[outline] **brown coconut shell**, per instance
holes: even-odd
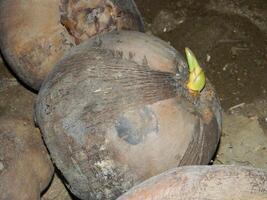
[[[50,181],[53,174],[53,166],[44,145],[39,131],[30,121],[20,118],[0,116],[0,200],[36,200],[40,199],[40,194],[47,186]]]
[[[33,89],[38,90],[43,80],[51,69],[64,53],[74,46],[97,34],[114,30],[136,30],[143,31],[143,23],[138,10],[133,0],[40,0],[26,0],[22,1],[18,0],[10,0],[6,1],[0,1],[0,36],[0,47],[3,54],[12,69],[21,80]]]
[[[187,77],[187,66],[180,54],[171,46],[157,38],[138,32],[123,31],[105,34],[89,41],[70,51],[55,67],[45,81],[39,93],[36,105],[36,118],[53,160],[66,179],[66,183],[74,194],[83,199],[114,199],[136,184],[152,176],[179,165],[202,164],[207,164],[213,156],[219,140],[221,125],[220,106],[214,91],[209,82],[196,101],[191,102],[184,87]]]
[[[151,178],[136,186],[116,200],[166,200],[170,199],[175,200],[253,200],[263,200],[267,199],[267,172],[266,170],[249,167],[239,166],[212,166],[189,166],[176,168]]]

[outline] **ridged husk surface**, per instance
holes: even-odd
[[[43,80],[62,55],[72,47],[81,43],[91,37],[97,34],[114,30],[136,30],[143,31],[143,23],[139,13],[133,0],[40,0],[10,0],[6,1],[0,1],[0,36],[0,48],[5,58],[16,75],[25,83],[33,89],[38,90]]]
[[[114,199],[134,185],[152,176],[179,165],[202,164],[208,164],[213,155],[219,140],[221,125],[220,107],[214,91],[209,82],[199,96],[192,99],[184,87],[187,77],[187,65],[179,53],[169,45],[157,38],[138,32],[122,31],[124,32],[114,32],[98,36],[76,48],[72,49],[55,67],[53,71],[47,78],[40,91],[36,105],[36,118],[54,162],[66,178],[66,182],[72,192],[79,197],[85,199]]]
[[[169,199],[178,200],[231,200],[229,199],[238,200],[263,200],[267,199],[267,172],[266,170],[249,167],[220,165],[214,165],[212,166],[189,166],[176,168],[149,179],[140,184],[121,196],[118,200],[167,200]]]

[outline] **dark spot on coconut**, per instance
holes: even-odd
[[[49,115],[51,113],[50,109],[50,105],[49,104],[45,104],[45,110],[44,111],[46,115]]]
[[[119,117],[115,126],[119,137],[130,144],[135,145],[136,145],[144,141],[148,136],[149,135],[153,134],[157,134],[159,131],[158,122],[155,114],[151,108],[147,106],[143,107],[144,108],[128,111]]]

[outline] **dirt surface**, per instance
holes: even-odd
[[[148,34],[153,34],[169,42],[182,53],[187,45],[195,52],[207,75],[216,89],[221,101],[224,110],[223,119],[223,131],[220,145],[214,164],[226,164],[247,165],[267,169],[267,100],[267,1],[263,0],[205,0],[201,1],[195,0],[135,0],[144,18]],[[0,59],[0,115],[25,115],[32,119],[33,106],[36,95],[21,85],[7,69]],[[42,200],[63,199],[71,199],[64,187],[58,178],[54,178],[53,182],[43,197]]]
[[[48,191],[44,191],[44,193],[41,199],[44,200],[71,200],[72,198],[68,191],[66,189],[62,181],[58,176],[57,173],[53,178],[51,184],[47,190]]]
[[[257,117],[251,117],[249,118],[242,115],[234,114],[225,114],[223,124],[224,129],[221,138],[221,143],[215,160],[215,164],[226,164],[247,166],[254,167],[263,168],[267,169],[267,159],[266,155],[267,147],[267,139],[266,135],[260,126]]]
[[[164,1],[146,0],[136,0],[146,23],[147,29],[150,32],[169,42],[177,49],[182,52],[186,46],[190,47],[195,53],[206,71],[207,75],[214,85],[220,97],[222,105],[226,109],[240,103],[250,103],[257,99],[266,99],[267,95],[267,68],[267,19],[267,1],[261,0],[212,0],[208,1],[186,0],[168,0]],[[153,5],[153,8],[149,5]]]

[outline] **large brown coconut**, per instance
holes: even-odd
[[[55,67],[45,81],[39,93],[36,105],[36,118],[54,162],[65,177],[67,185],[74,194],[83,199],[114,199],[136,184],[152,176],[179,165],[200,164],[207,164],[212,157],[218,144],[221,124],[220,106],[209,82],[195,101],[189,98],[187,90],[183,87],[187,78],[187,68],[186,64],[178,52],[166,43],[156,38],[142,33],[125,31],[104,34],[89,41],[70,51]]]
[[[0,116],[0,200],[38,200],[42,191],[46,188],[53,174],[53,168],[52,164],[42,140],[39,130],[35,128],[32,122],[24,119],[12,117]]]
[[[20,79],[33,89],[38,90],[42,82],[50,70],[64,53],[72,47],[99,33],[122,29],[131,30],[138,30],[143,31],[143,24],[139,13],[133,0],[41,0],[10,0],[6,1],[0,1],[0,36],[0,47],[3,54],[13,70]]]
[[[213,166],[189,166],[176,168],[151,178],[133,188],[125,194],[118,198],[118,200],[267,200],[267,172],[266,170],[249,167],[235,166]]]

